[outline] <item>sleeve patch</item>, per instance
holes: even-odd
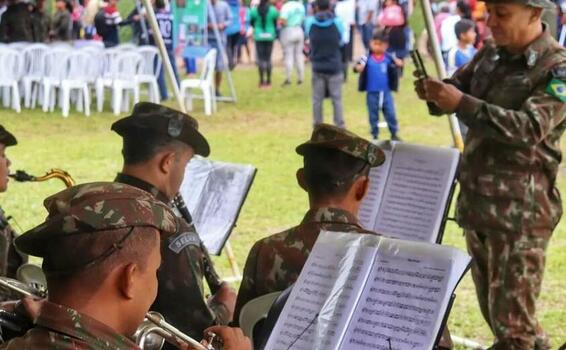
[[[558,79],[565,81],[566,81],[566,66],[560,66],[552,69],[552,74],[553,78]]]
[[[562,102],[566,102],[566,83],[562,80],[560,80],[555,78],[550,81],[545,91],[551,95],[557,98]]]

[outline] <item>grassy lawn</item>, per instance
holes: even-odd
[[[196,102],[193,115],[199,119],[203,132],[211,142],[213,159],[254,164],[258,169],[258,174],[231,240],[241,267],[253,242],[260,238],[298,223],[307,208],[307,197],[295,183],[295,172],[302,160],[294,153],[294,147],[309,137],[311,130],[310,84],[296,85],[284,89],[278,86],[283,80],[281,67],[275,70],[274,87],[269,91],[257,89],[257,72],[251,67],[240,67],[234,74],[238,95],[238,104],[220,104],[219,113],[212,117],[203,116],[201,103]],[[57,113],[24,110],[20,115],[3,108],[0,112],[0,122],[17,135],[20,144],[8,151],[13,163],[12,169],[24,169],[31,173],[40,175],[50,168],[59,167],[69,171],[78,182],[112,180],[121,165],[120,138],[110,130],[111,123],[118,119],[109,113],[94,114],[89,118],[74,112],[66,120]],[[563,220],[555,232],[548,253],[547,272],[543,287],[539,316],[552,339],[554,347],[566,342],[566,302],[563,291],[566,280],[566,224]],[[444,146],[452,145],[446,118],[427,117],[425,104],[419,102],[412,90],[410,80],[405,79],[396,100],[402,136],[407,142]],[[44,197],[63,188],[62,182],[54,181],[22,184],[12,182],[8,192],[0,197],[3,208],[14,217],[20,230],[29,229],[45,217],[42,201]],[[467,275],[458,289],[456,302],[449,322],[453,334],[475,339],[485,344],[490,342],[491,336],[479,312],[471,280]],[[344,89],[345,114],[348,128],[362,135],[369,137],[364,96],[357,92],[355,77],[351,77]],[[464,241],[460,228],[450,223],[445,234],[445,244],[464,248]],[[225,258],[221,257],[215,260],[221,271],[228,275],[229,269]],[[559,186],[566,193],[566,167],[562,165]],[[325,104],[326,120],[330,121],[331,105]],[[389,138],[388,131],[382,130],[382,138]]]

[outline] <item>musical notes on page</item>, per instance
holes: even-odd
[[[434,243],[438,235],[448,198],[454,179],[459,157],[458,150],[437,148],[400,143],[395,145],[387,181],[375,223],[374,230],[390,237]]]
[[[375,248],[334,246],[317,243],[312,251],[272,333],[266,348],[275,350],[324,349],[331,349],[338,344],[342,337],[353,311],[352,304],[359,296],[370,269],[375,252]]]

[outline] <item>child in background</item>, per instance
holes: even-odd
[[[354,71],[360,74],[358,90],[367,92],[366,102],[368,110],[371,133],[374,140],[378,140],[379,132],[378,124],[379,122],[379,111],[381,110],[387,123],[393,141],[401,141],[399,134],[399,127],[396,117],[394,101],[392,91],[397,91],[399,83],[398,67],[402,66],[403,62],[387,52],[389,38],[384,30],[379,30],[374,33],[370,42],[370,52],[369,56],[362,56],[355,66]]]
[[[450,76],[459,68],[467,63],[473,58],[477,51],[477,49],[473,46],[476,39],[476,35],[475,23],[471,20],[463,19],[455,24],[455,33],[458,40],[457,45],[453,47],[448,51],[447,58],[447,74]]]

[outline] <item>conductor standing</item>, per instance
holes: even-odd
[[[547,244],[562,214],[561,200],[556,185],[557,170],[562,158],[559,143],[566,125],[566,50],[557,43],[541,20],[543,9],[554,6],[549,0],[486,0],[489,17],[487,24],[493,34],[493,44],[486,45],[471,62],[459,69],[451,78],[444,81],[428,78],[416,80],[415,86],[420,98],[434,103],[442,113],[454,113],[469,128],[459,174],[460,190],[457,208],[457,222],[464,228],[468,249],[473,258],[472,273],[481,310],[497,340],[490,349],[523,350],[532,349],[550,349],[549,342],[536,317],[536,303],[542,284]]]

